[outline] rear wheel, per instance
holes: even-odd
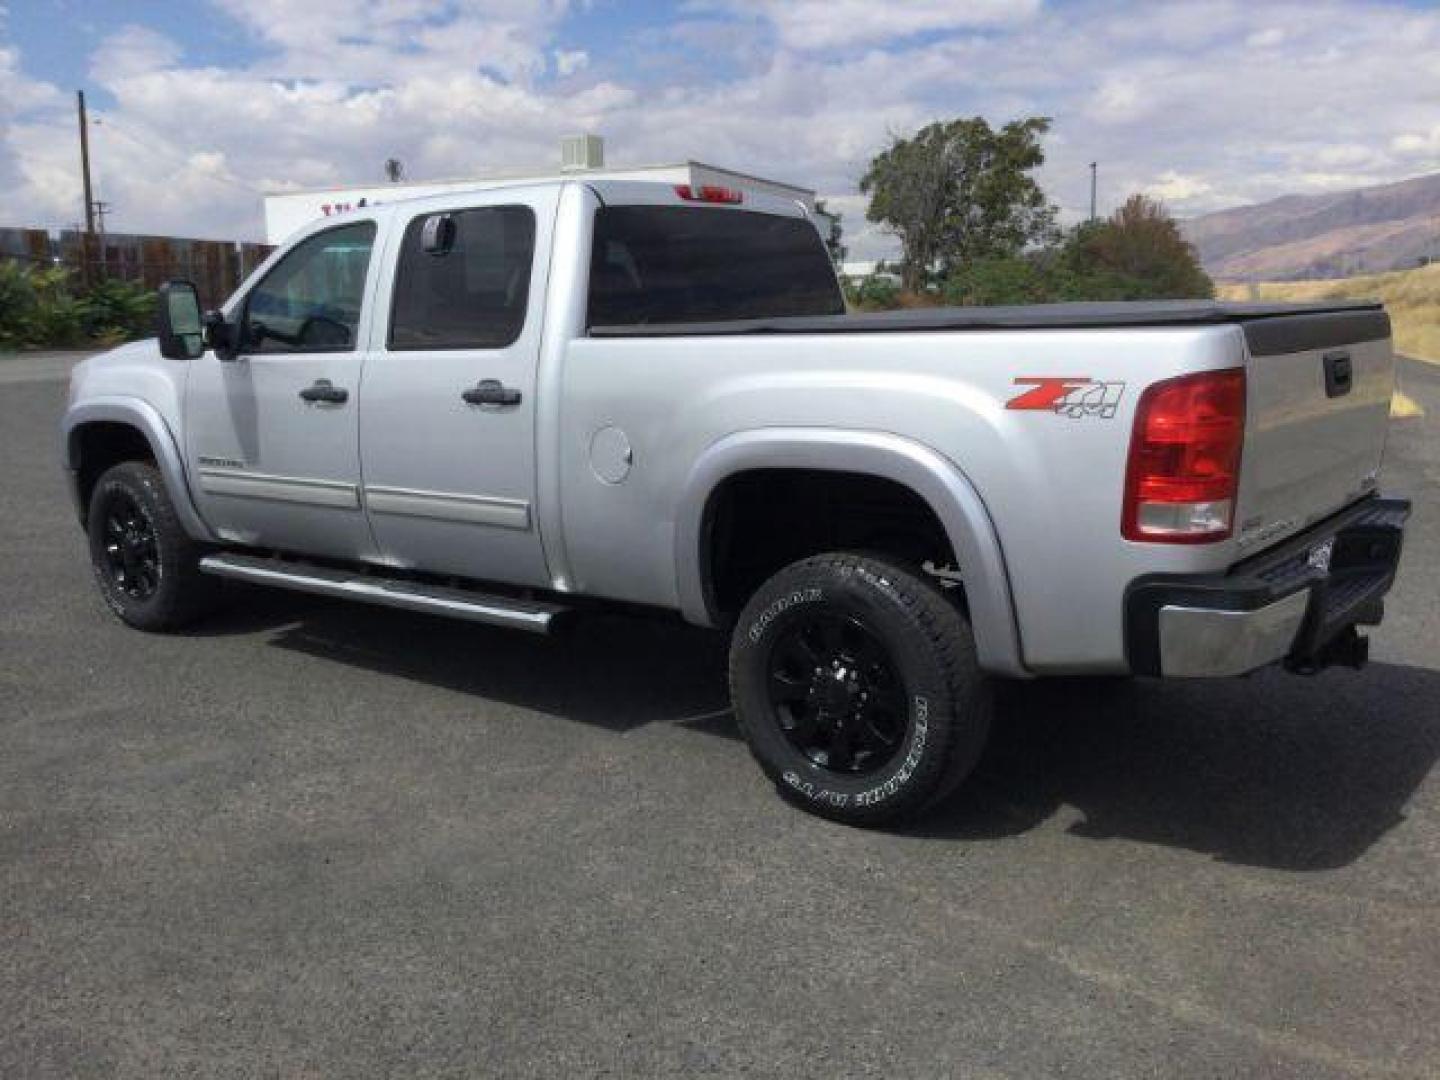
[[[738,721],[758,762],[784,795],[814,813],[856,824],[885,824],[922,811],[947,795],[972,770],[988,734],[991,712],[990,685],[978,668],[971,631],[959,608],[914,572],[880,558],[851,555],[825,555],[792,564],[758,589],[740,618],[731,646],[731,688]]]
[[[157,468],[147,462],[126,462],[108,469],[97,481],[90,500],[87,520],[92,566],[103,597],[114,612],[131,627],[153,631],[176,629],[193,621],[213,606],[218,584],[198,570],[203,548],[184,533]]]

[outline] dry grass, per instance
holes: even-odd
[[[1397,353],[1440,364],[1440,263],[1412,270],[1342,279],[1298,282],[1247,284],[1220,284],[1217,291],[1222,300],[1316,301],[1340,299],[1378,299],[1384,302],[1391,316]]]
[[[1423,407],[1412,398],[1397,389],[1393,394],[1390,414],[1393,419],[1413,419],[1423,417],[1425,413]]]

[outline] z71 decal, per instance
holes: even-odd
[[[1006,409],[1014,410],[1049,411],[1075,419],[1091,416],[1107,419],[1114,418],[1126,386],[1125,382],[1105,382],[1086,377],[1021,377],[1014,380],[1016,385],[1031,387],[1007,402]]]

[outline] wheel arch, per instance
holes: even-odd
[[[747,472],[779,469],[847,473],[893,482],[910,492],[927,506],[941,525],[958,562],[981,666],[992,673],[1026,677],[1008,574],[999,540],[985,505],[967,477],[953,463],[922,443],[890,433],[817,428],[769,428],[734,433],[712,444],[693,465],[685,481],[677,509],[676,546],[677,591],[683,616],[693,623],[714,627],[722,618],[715,600],[709,532],[713,501],[727,481]]]
[[[148,448],[150,457],[160,472],[179,519],[189,537],[199,541],[212,541],[213,536],[196,509],[186,476],[182,458],[176,438],[157,409],[146,401],[137,398],[109,397],[77,403],[67,410],[61,424],[62,457],[69,476],[79,519],[83,525],[87,517],[89,486],[102,470],[122,460],[134,460],[134,454],[118,452],[127,442],[113,437],[121,431],[130,432]],[[112,433],[112,437],[102,440],[96,438],[101,432]],[[101,447],[114,446],[117,452],[107,453]],[[100,461],[94,460],[97,453],[105,454]],[[128,448],[138,447],[138,443],[130,442]]]

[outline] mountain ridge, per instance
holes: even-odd
[[[1259,204],[1213,212],[1180,223],[1210,276],[1225,281],[1306,280],[1412,268],[1426,259],[1440,259],[1440,176],[1440,172],[1386,184],[1320,195],[1287,195]]]

